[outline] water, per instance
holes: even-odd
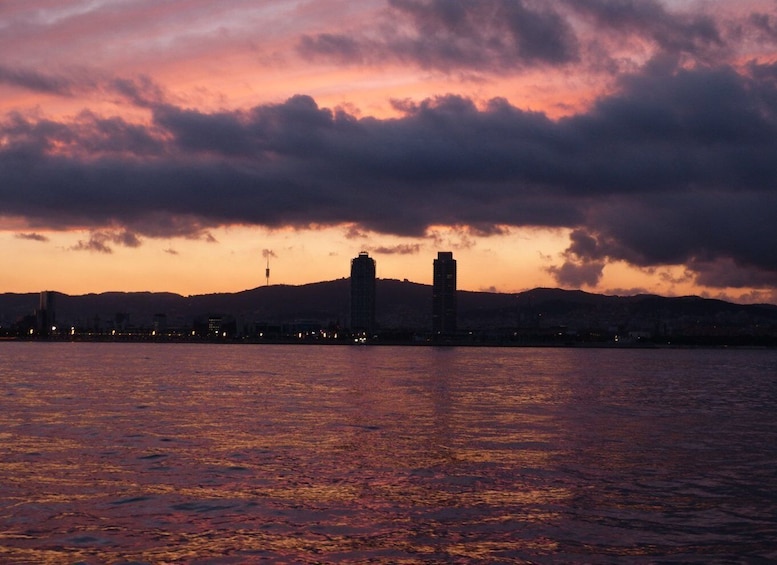
[[[0,563],[764,563],[777,561],[777,351],[711,350],[530,349],[58,343],[0,343]]]

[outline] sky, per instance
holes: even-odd
[[[300,284],[349,277],[350,260],[364,250],[377,260],[377,276],[431,284],[432,263],[438,251],[452,251],[457,260],[459,289],[516,292],[538,287],[556,287],[610,294],[700,295],[736,301],[777,303],[777,3],[773,0],[318,0],[314,1],[106,0],[4,0],[0,12],[0,292],[172,291],[183,295],[246,290],[266,284],[265,267],[270,262],[270,284]]]

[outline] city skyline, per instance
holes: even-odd
[[[476,345],[537,345],[684,346],[775,346],[777,333],[777,305],[743,305],[695,297],[667,298],[650,295],[618,297],[555,289],[536,289],[515,295],[462,291],[452,320],[457,329],[442,327],[437,300],[439,290],[430,285],[388,279],[376,280],[376,314],[374,330],[369,332],[349,325],[349,292],[353,290],[350,279],[342,279],[297,286],[261,286],[246,292],[185,297],[168,293],[112,293],[71,296],[53,291],[15,295],[0,295],[0,335],[3,339],[73,341],[206,341],[258,343],[305,343],[336,344],[355,343],[431,344],[443,342]],[[440,267],[438,280],[453,280],[450,268]]]
[[[540,287],[521,293],[465,292],[464,325],[460,325],[458,270],[453,251],[438,251],[431,264],[432,282],[429,286],[407,280],[383,279],[383,292],[378,292],[377,262],[364,250],[350,260],[350,277],[301,285],[269,285],[269,265],[265,285],[237,293],[220,293],[187,297],[170,293],[109,293],[72,296],[53,290],[41,290],[37,297],[38,307],[31,313],[24,308],[23,301],[36,295],[0,294],[6,309],[0,313],[0,333],[4,339],[129,340],[237,341],[299,343],[446,343],[534,345],[607,344],[626,346],[656,344],[774,346],[776,304],[738,305],[730,302],[693,297],[670,298],[647,294],[631,297],[619,297]],[[58,295],[68,304],[65,316],[58,316]],[[418,295],[426,287],[426,297]]]
[[[777,7],[771,0],[723,1],[670,0],[566,2],[386,0],[258,3],[241,0],[232,3],[67,0],[56,3],[33,1],[0,5],[0,262],[0,294],[52,288],[71,294],[113,291],[167,291],[186,295],[238,291],[266,284],[265,268],[272,262],[272,284],[302,284],[348,276],[346,261],[362,250],[379,260],[379,277],[432,283],[428,257],[440,249],[450,249],[462,264],[458,289],[512,293],[543,286],[610,294],[700,295],[745,303],[777,302],[777,196],[774,180],[777,176]]]

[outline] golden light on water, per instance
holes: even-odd
[[[136,362],[133,380],[104,378],[95,391],[88,372],[57,370],[59,389],[55,394],[30,394],[20,382],[14,412],[5,416],[4,442],[12,457],[0,467],[11,480],[13,504],[7,514],[14,546],[26,541],[39,547],[35,559],[54,562],[64,554],[40,547],[35,528],[13,519],[38,509],[48,513],[49,543],[65,547],[68,558],[111,557],[116,546],[129,546],[138,559],[161,562],[228,555],[232,552],[286,555],[386,552],[400,562],[403,550],[426,557],[438,555],[441,548],[422,540],[436,538],[435,530],[475,520],[479,527],[507,528],[512,523],[554,520],[549,508],[560,505],[570,494],[563,489],[537,488],[511,474],[515,466],[540,467],[547,464],[549,453],[535,447],[550,438],[509,431],[518,420],[497,409],[491,424],[506,432],[470,445],[470,439],[485,432],[478,409],[483,403],[496,407],[509,398],[498,393],[478,395],[458,389],[426,390],[423,382],[408,386],[385,381],[378,387],[333,379],[302,379],[292,370],[287,377],[267,379],[221,359],[219,367],[181,379],[165,367]],[[445,547],[448,555],[473,557],[497,551],[496,546],[473,543]],[[503,508],[492,517],[466,516],[478,508]],[[19,419],[25,412],[34,424],[25,428]],[[496,544],[503,548],[529,543],[525,541]],[[509,446],[522,441],[527,448],[516,451]]]
[[[595,352],[564,351],[419,348],[386,348],[277,346],[97,344],[28,344],[14,351],[16,369],[8,374],[0,404],[3,488],[0,492],[0,560],[10,563],[115,562],[118,558],[150,563],[233,561],[360,563],[368,560],[396,563],[476,561],[493,562],[530,562],[562,555],[576,562],[597,554],[662,556],[661,532],[628,529],[628,524],[661,519],[669,496],[649,486],[672,483],[694,459],[683,453],[656,466],[656,434],[669,438],[685,430],[661,430],[669,419],[650,420],[647,407],[630,397],[656,393],[657,382],[644,389],[644,374],[624,387],[616,373],[585,373]],[[675,503],[710,514],[716,506],[684,493]],[[614,535],[646,540],[644,544],[612,542]],[[684,428],[693,429],[693,419],[684,419]]]

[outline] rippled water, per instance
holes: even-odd
[[[777,561],[777,351],[529,349],[144,344],[0,343],[0,562],[9,563],[764,563]]]

